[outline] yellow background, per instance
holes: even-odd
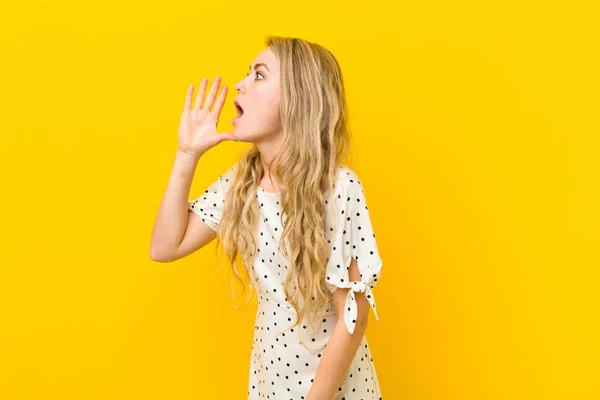
[[[1,86],[0,164],[2,229],[0,263],[0,399],[245,399],[255,306],[235,310],[224,298],[225,280],[215,263],[214,244],[169,265],[149,259],[150,232],[174,162],[179,119],[188,85],[219,74],[231,89],[219,125],[220,132],[232,129],[234,84],[245,75],[267,34],[303,37],[332,49],[342,65],[358,152],[357,171],[364,186],[385,269],[375,292],[380,321],[371,316],[367,333],[385,400],[600,399],[599,195],[598,12],[589,1],[431,1],[421,2],[273,1],[185,2],[163,1],[5,1],[0,2]],[[189,197],[196,197],[241,155],[247,144],[226,141],[201,158]]]

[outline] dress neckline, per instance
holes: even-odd
[[[280,194],[280,192],[272,192],[264,190],[262,187],[258,186],[258,190],[269,195],[275,196],[279,196]]]

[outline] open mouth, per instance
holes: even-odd
[[[239,104],[235,103],[236,111],[237,109],[237,114],[236,118],[240,117],[242,116],[244,112],[242,108],[241,108]]]

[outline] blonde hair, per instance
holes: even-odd
[[[331,303],[331,294],[326,286],[325,270],[331,249],[325,234],[326,208],[325,197],[332,193],[338,170],[343,165],[348,165],[353,142],[348,126],[348,116],[345,91],[340,67],[332,53],[320,45],[297,38],[266,36],[265,44],[276,54],[280,67],[281,115],[284,139],[281,148],[269,165],[270,175],[280,184],[281,217],[283,229],[279,250],[290,261],[289,270],[284,285],[284,295],[296,311],[297,318],[292,328],[307,320],[314,327],[313,322],[323,318],[307,318],[314,312],[322,317]],[[235,278],[246,289],[244,282],[249,275],[245,267],[240,267],[238,261],[247,266],[253,266],[257,251],[254,234],[257,230],[259,214],[257,191],[264,172],[258,149],[253,145],[240,158],[226,198],[222,217],[218,227],[217,248],[221,246],[231,264],[233,275],[230,281],[233,294]],[[248,278],[251,296],[255,292],[255,286]],[[304,304],[300,308],[300,298]]]

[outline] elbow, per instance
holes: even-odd
[[[361,334],[364,333],[367,327],[368,321],[368,315],[364,315],[366,316],[359,316],[359,317],[355,326],[355,333],[358,332]]]
[[[159,251],[158,249],[151,247],[150,248],[150,254],[149,252],[150,257],[153,261],[166,263],[171,262],[172,259],[167,253]]]
[[[341,329],[347,332],[350,336],[362,338],[366,330],[367,325],[367,321],[358,318],[354,324],[353,320],[349,327],[346,322],[342,320],[339,320],[338,323]]]
[[[368,322],[368,314],[363,312],[362,314],[359,309],[357,318],[350,321],[351,325],[347,327],[349,331],[353,328],[350,334],[354,336],[362,337],[366,330]],[[343,323],[346,325],[346,322]]]
[[[369,313],[370,309],[370,305],[364,296],[364,293],[357,293],[356,297],[357,301],[357,307],[358,309],[357,314],[356,325],[355,330],[365,332],[368,322]]]

